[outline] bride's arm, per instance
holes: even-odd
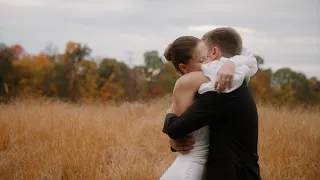
[[[257,61],[253,53],[248,52],[244,49],[241,55],[237,55],[230,58],[226,58],[222,57],[220,60],[224,61],[223,65],[220,67],[217,73],[215,71],[217,79],[215,83],[215,88],[219,91],[223,91],[227,88],[229,89],[232,87],[233,79],[235,72],[235,68],[245,65],[246,66],[250,69],[250,73],[249,76],[252,77],[258,70]],[[226,79],[231,79],[231,81],[227,82]]]
[[[173,113],[179,116],[180,115],[193,103],[195,94],[198,90],[201,84],[208,82],[210,80],[201,72],[203,71],[198,71],[196,72],[192,72],[184,75],[177,80],[175,86],[173,90],[173,99],[171,113]]]
[[[172,104],[170,108],[167,112],[169,114],[174,114],[179,116],[193,103],[195,94],[198,90],[201,84],[209,81],[210,80],[206,77],[205,77],[201,70],[197,72],[193,72],[185,75],[181,77],[176,81],[174,89],[173,88]],[[192,143],[191,145],[189,141],[193,139],[179,139],[181,140],[177,143],[183,143],[183,147],[178,147],[175,141],[176,140],[170,139],[169,142],[171,146],[171,151],[175,152],[178,151],[174,148],[178,148],[179,152],[183,154],[185,154],[189,152],[192,148],[191,149]],[[165,131],[165,125],[163,131],[164,133]]]
[[[173,92],[172,107],[167,111],[177,115],[181,115],[193,102],[195,93],[199,90],[201,84],[208,82],[209,78],[204,75],[202,71],[198,71],[196,72],[192,72],[184,75],[179,78],[176,82]],[[256,73],[257,69],[257,62],[253,54],[245,53],[247,54],[238,55],[231,58],[221,58],[222,61],[225,61],[221,68],[212,73],[217,73],[217,76],[222,73],[225,76],[222,72],[230,71],[233,77],[234,75],[234,68],[232,72],[232,67],[227,61],[231,61],[235,63],[235,68],[237,68],[244,65],[250,68],[250,73],[251,71],[250,77]],[[241,85],[242,81],[237,82]],[[232,81],[230,87],[228,88],[232,88]],[[218,76],[216,80],[219,80]],[[215,62],[210,62],[213,63]],[[225,78],[220,78],[223,79]]]
[[[237,55],[230,58],[226,58],[222,57],[221,60],[223,61],[230,61],[234,63],[235,67],[236,68],[244,65],[248,67],[250,69],[251,73],[250,72],[250,77],[254,75],[258,70],[258,68],[257,61],[253,53],[248,52],[245,50],[244,50],[241,55]],[[225,65],[226,62],[224,62]],[[220,70],[222,68],[221,66]]]
[[[195,71],[197,72],[192,72],[184,75],[179,78],[176,82],[173,92],[172,107],[167,111],[177,115],[181,115],[193,102],[195,93],[199,90],[201,84],[208,82],[209,78],[204,75],[202,71]],[[220,69],[214,69],[214,74],[217,73],[218,75],[222,72],[230,71],[232,76],[234,76],[234,67],[229,65],[231,64],[227,62],[234,61],[238,63],[234,65],[237,69],[240,66],[245,65],[252,69],[252,71],[256,72],[255,69],[257,62],[253,55],[245,54],[247,55],[241,55],[230,58],[222,58],[224,63]],[[214,61],[210,63],[215,63]],[[240,81],[240,86],[242,83]],[[230,87],[232,87],[232,82]]]

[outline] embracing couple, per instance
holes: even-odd
[[[253,54],[245,51],[242,47],[242,40],[239,34],[233,28],[227,27],[221,27],[213,30],[205,34],[201,40],[195,37],[189,36],[184,36],[180,37],[170,44],[164,54],[167,60],[172,62],[173,65],[180,77],[176,82],[173,92],[172,105],[166,114],[163,130],[170,138],[171,151],[180,153],[177,158],[160,178],[162,180],[260,180],[260,169],[258,163],[258,154],[257,150],[258,134],[258,115],[255,103],[249,91],[248,87],[249,79],[258,71],[257,62]]]

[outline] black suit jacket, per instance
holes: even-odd
[[[182,138],[190,133],[209,124],[210,132],[210,142],[208,159],[207,164],[207,174],[206,176],[208,180],[257,180],[261,179],[258,161],[257,145],[258,137],[258,115],[255,103],[245,82],[240,88],[230,93],[226,93],[208,92],[202,95],[197,94],[195,102],[179,117],[172,113],[167,114],[164,125],[163,132],[167,134],[172,139]]]

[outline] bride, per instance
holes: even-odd
[[[224,91],[227,93],[239,88],[245,79],[248,83],[249,78],[255,74],[257,70],[256,65],[256,60],[252,54],[244,54],[238,55],[231,58],[221,58],[217,61],[210,61],[208,54],[208,48],[204,41],[192,36],[183,36],[178,38],[171,44],[167,48],[164,54],[167,60],[171,61],[176,71],[181,76],[177,81],[173,93],[172,105],[168,112],[171,112],[179,116],[192,104],[196,93],[202,94],[208,91],[215,91],[214,84],[216,79],[216,75],[221,66],[229,66],[231,61],[238,61],[232,67],[235,71],[231,89]],[[195,140],[194,149],[189,153],[185,155],[180,153],[174,162],[160,178],[160,180],[183,180],[187,179],[192,180],[198,180],[205,179],[205,165],[207,160],[209,144],[209,127],[206,126],[191,133]],[[178,84],[186,82],[190,82],[186,88],[184,85],[182,89]],[[193,95],[189,93],[193,91]]]

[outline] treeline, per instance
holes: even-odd
[[[37,55],[30,55],[19,45],[8,46],[4,44],[0,44],[0,101],[7,101],[15,97],[26,96],[32,96],[37,97],[41,96],[57,98],[63,100],[76,102],[81,101],[89,102],[98,101],[123,101],[146,100],[164,95],[172,92],[177,76],[170,62],[164,62],[157,51],[148,51],[144,53],[144,65],[130,68],[124,63],[114,59],[106,58],[102,60],[99,64],[93,59],[89,59],[91,50],[88,46],[73,42],[68,42],[63,54],[58,54],[51,45]],[[304,74],[292,71],[288,68],[282,68],[273,73],[270,69],[266,70],[260,69],[254,78],[251,79],[250,88],[254,96],[257,101],[265,101],[273,103],[288,103],[292,104],[309,103],[316,104],[320,102],[320,82],[315,78],[308,79]],[[264,61],[262,57],[256,56],[259,64],[263,64]]]

